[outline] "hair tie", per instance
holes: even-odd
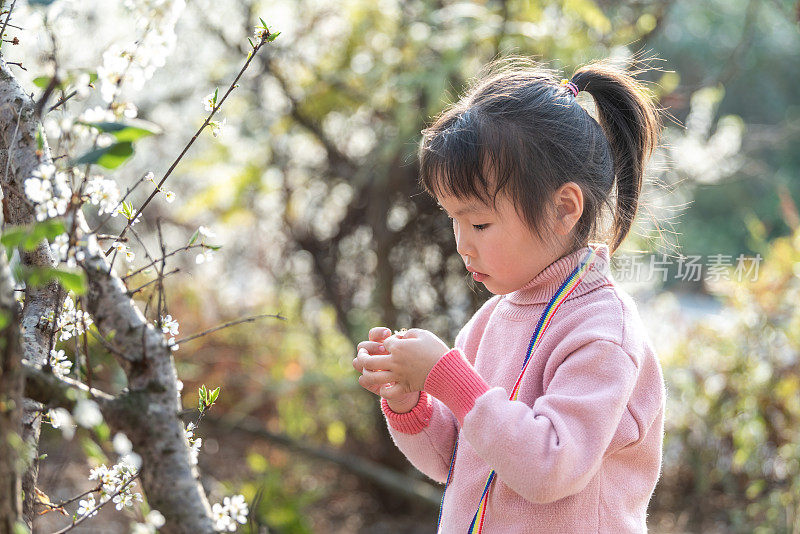
[[[577,97],[579,90],[579,89],[576,84],[571,81],[571,80],[566,79],[562,79],[561,84],[563,86],[567,86],[568,89],[572,92],[575,97]]]

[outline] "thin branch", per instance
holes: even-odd
[[[78,90],[73,90],[70,94],[61,98],[61,99],[48,109],[48,113],[54,110],[69,100],[69,99],[78,94]]]
[[[151,267],[163,258],[158,258],[143,266],[138,269],[123,276],[120,276],[120,279],[124,281],[133,276]],[[188,245],[177,249],[165,255],[164,257],[168,257],[173,255],[183,250],[188,250],[192,248],[196,248],[200,247],[205,249],[206,245],[202,243],[198,244]]]
[[[176,340],[174,343],[177,344],[189,341],[208,334],[215,331],[244,322],[253,322],[258,319],[266,317],[272,317],[283,320],[287,319],[280,315],[280,312],[276,315],[270,314],[265,314],[243,318],[221,325],[215,327],[200,333]]]
[[[89,387],[81,382],[67,377],[60,377],[53,374],[44,372],[40,367],[24,360],[21,365],[25,375],[25,396],[50,406],[62,407],[71,410],[76,405],[75,390],[86,392],[94,399],[105,405],[113,402],[115,397],[103,391]]]
[[[179,155],[171,165],[163,177],[157,185],[156,191],[153,192],[137,210],[133,217],[129,220],[125,227],[119,235],[122,237],[135,219],[139,215],[155,196],[169,176],[203,130],[209,123],[211,119],[237,85],[238,81],[260,49],[267,41],[270,35],[268,31],[265,31],[261,40],[251,52],[244,65],[225,93],[222,98],[211,111],[209,115]],[[110,248],[106,252],[107,255],[111,250]]]
[[[86,491],[74,497],[67,500],[61,502],[53,506],[62,507],[72,503],[89,494],[100,490],[102,486],[102,483],[96,486],[96,487]]]
[[[126,292],[131,296],[140,291],[151,284],[165,277],[180,271],[180,268],[175,268],[175,269],[165,274],[159,274],[159,277],[149,281],[135,289],[131,290],[130,289]]]
[[[79,518],[70,525],[53,533],[54,534],[62,534],[67,532],[72,529],[85,520],[93,516],[95,512],[108,503],[113,501],[111,500],[121,493],[137,478],[141,472],[141,468],[116,490],[117,491],[106,500],[101,502],[94,507]]]
[[[126,192],[114,207],[111,212],[107,213],[103,219],[98,223],[96,227],[88,233],[95,234],[112,216],[113,218],[118,209],[132,192],[143,182],[149,173],[145,173],[132,187],[127,188]],[[102,234],[105,239],[115,239],[121,241],[127,240],[123,237],[106,234]]]
[[[91,329],[86,330],[91,334],[110,352],[121,358],[127,358],[127,355],[123,353],[111,345],[103,336]]]
[[[208,421],[217,428],[226,431],[240,431],[252,437],[263,439],[283,446],[310,457],[334,463],[361,477],[379,485],[401,496],[412,499],[431,507],[438,507],[441,499],[441,490],[424,481],[413,478],[380,465],[365,458],[347,454],[325,447],[312,446],[305,442],[297,441],[285,435],[267,431],[261,422],[249,416],[239,417],[234,421],[217,416],[208,416]]]
[[[6,18],[2,27],[2,29],[0,29],[0,37],[4,36],[5,35],[5,31],[11,17],[11,14],[15,6],[16,2],[16,0],[14,0],[11,5],[7,14]]]
[[[51,38],[52,48],[51,58],[53,62],[54,73],[38,102],[36,102],[34,109],[34,113],[36,121],[41,121],[43,108],[46,103],[55,89],[60,83],[58,72],[59,68],[57,56],[57,44],[55,34],[47,25],[47,16],[44,20],[45,29]]]

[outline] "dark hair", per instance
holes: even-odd
[[[451,195],[461,200],[475,198],[496,208],[497,195],[503,193],[512,201],[520,215],[543,241],[549,230],[545,222],[552,211],[551,199],[558,188],[571,180],[580,186],[584,200],[584,211],[572,231],[573,251],[602,236],[598,236],[603,204],[613,213],[613,237],[610,247],[612,254],[629,233],[639,206],[645,163],[658,143],[661,121],[656,107],[640,82],[629,73],[607,60],[598,60],[577,69],[570,80],[581,90],[591,94],[596,104],[597,120],[582,106],[554,70],[523,57],[511,56],[495,60],[485,67],[459,100],[441,112],[430,126],[424,129],[419,149],[420,186],[433,196]],[[612,207],[611,196],[616,177],[616,207]],[[496,176],[495,189],[490,191],[489,172]]]

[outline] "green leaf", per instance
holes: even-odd
[[[213,99],[214,106],[216,106],[218,97],[218,86],[215,90],[214,96]]]
[[[204,245],[207,247],[213,250],[217,250],[219,249],[223,247],[220,245]]]
[[[261,22],[263,27],[266,28],[267,28],[267,25],[263,19],[259,17],[259,19]]]
[[[156,124],[151,122],[138,119],[131,119],[124,122],[110,122],[106,121],[96,122],[88,122],[78,121],[78,123],[92,127],[102,132],[111,133],[119,142],[126,141],[134,142],[143,137],[161,134],[163,130]]]
[[[41,76],[40,77],[36,77],[33,81],[34,85],[43,89],[47,87],[49,84],[52,77],[48,76]]]
[[[38,123],[38,125],[36,134],[37,148],[40,150],[44,149],[43,148],[43,140],[44,136],[43,127],[41,123]]]
[[[80,271],[76,272],[72,272],[61,270],[55,270],[55,277],[66,290],[74,292],[77,295],[82,295],[86,293],[87,287],[85,272]]]
[[[189,245],[190,245],[194,244],[197,239],[199,235],[199,229],[193,233],[193,234],[188,244]]]
[[[255,44],[253,43],[252,39],[248,37],[248,40],[252,48],[255,48]],[[251,54],[248,54],[248,59],[250,55]]]
[[[216,387],[210,394],[210,401],[209,405],[213,405],[213,404],[216,400],[218,396],[220,391],[220,387]]]
[[[133,216],[133,207],[132,203],[127,201],[123,201],[121,206],[122,212],[125,217],[130,220]]]
[[[127,160],[134,152],[131,140],[115,143],[109,146],[90,151],[79,158],[73,164],[95,163],[109,169],[113,169],[119,166]]]
[[[58,281],[67,291],[72,291],[77,295],[85,294],[86,288],[85,273],[81,272],[73,272],[47,267],[23,267],[20,273],[20,279],[25,281],[26,284],[32,286],[42,286],[53,280]]]
[[[65,232],[64,221],[53,219],[49,219],[44,221],[38,222],[32,226],[9,226],[0,239],[0,243],[7,248],[9,259],[15,247],[22,246],[24,250],[29,251],[34,250],[44,238],[51,242],[57,236]]]
[[[281,32],[277,32],[275,33],[271,33],[267,39],[267,41],[271,42],[274,41]]]

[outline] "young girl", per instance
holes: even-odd
[[[439,517],[439,533],[645,533],[646,509],[660,474],[665,393],[661,370],[632,298],[615,285],[609,270],[610,257],[627,235],[637,211],[645,164],[658,141],[660,116],[639,81],[606,61],[588,64],[560,83],[552,70],[521,58],[509,58],[493,63],[458,102],[446,109],[424,133],[419,152],[421,184],[451,217],[458,251],[466,267],[494,296],[487,300],[459,332],[452,348],[431,332],[414,328],[394,336],[388,328],[372,328],[353,362],[361,385],[382,397],[381,404],[393,440],[414,466],[431,478],[446,485]],[[598,241],[603,205],[608,205],[614,217],[611,245]],[[597,122],[576,99],[579,90],[589,92],[596,105]]]

